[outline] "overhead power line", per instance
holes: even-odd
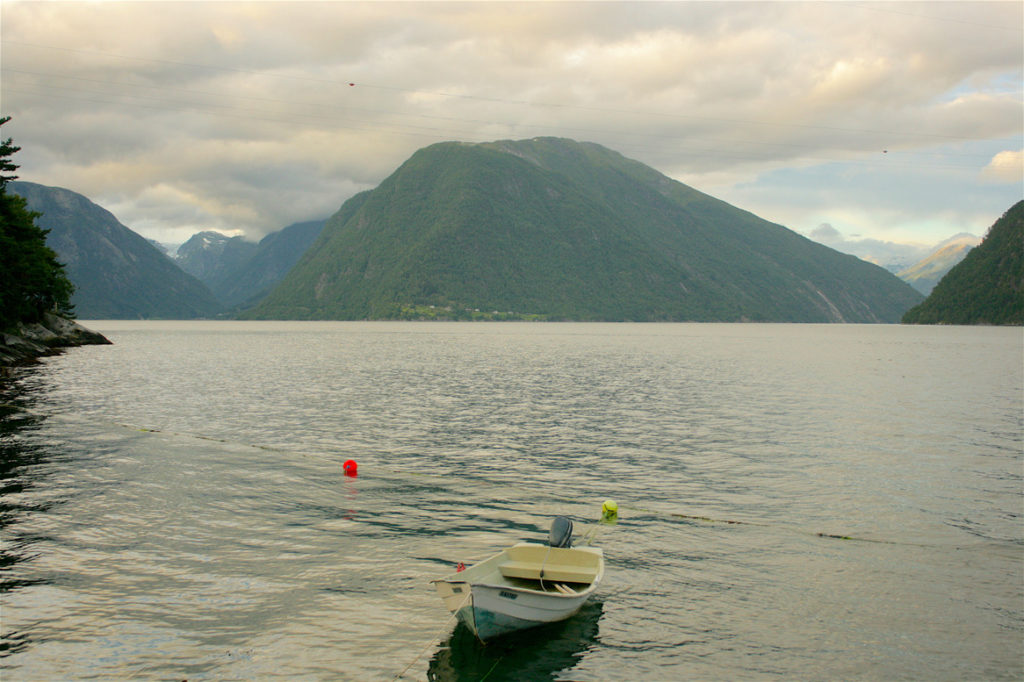
[[[923,132],[919,130],[892,130],[811,124],[715,116],[705,116],[675,112],[665,112],[609,107],[496,97],[409,88],[356,80],[332,79],[294,74],[283,74],[260,70],[124,55],[112,53],[6,40],[4,44],[119,59],[143,63],[162,64],[223,73],[239,73],[296,82],[307,82],[333,85],[342,89],[359,88],[453,99],[495,103],[516,106],[583,111],[592,113],[617,114],[672,120],[688,120],[794,130],[811,130],[825,132],[883,136],[888,139],[925,139],[967,141],[987,138],[983,137]],[[479,123],[504,123],[500,121],[479,121],[452,117],[448,120]],[[401,115],[425,115],[392,112]]]
[[[339,129],[426,138],[438,141],[456,139],[473,142],[493,141],[495,135],[467,134],[464,129],[456,130],[394,122],[350,120],[346,122],[336,116],[292,112],[274,113],[245,107],[196,101],[186,102],[159,97],[67,87],[32,84],[4,88],[8,92],[99,104],[139,108],[167,113],[173,105],[175,113],[185,110],[201,111],[210,115],[242,120],[291,125],[305,123],[323,126],[332,130]],[[644,153],[663,152],[668,148],[688,158],[699,157],[743,161],[755,163],[779,159],[779,154],[770,154],[767,149],[758,154],[746,149],[740,152],[733,148],[694,145],[687,140],[664,134],[648,134],[649,142],[658,142],[657,147],[634,145],[617,146],[618,151],[629,153]],[[563,126],[545,126],[533,124],[504,123],[492,121],[491,125],[502,126],[512,134],[528,137],[553,130],[560,132],[570,129]],[[871,164],[881,163],[879,159],[867,161],[816,154],[793,153],[793,158],[824,163]],[[977,162],[970,164],[936,163],[933,159],[925,162],[932,168],[965,168],[978,169],[989,161],[988,157],[973,156]],[[922,153],[904,153],[902,162],[894,158],[885,162],[888,167],[919,167],[922,161],[910,162]],[[819,149],[810,145],[795,145],[780,143],[750,142],[766,147]],[[856,150],[846,150],[850,153],[863,153]],[[266,101],[282,103],[279,99]]]

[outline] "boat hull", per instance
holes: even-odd
[[[471,603],[460,610],[457,615],[481,640],[485,641],[509,633],[567,619],[579,611],[588,598],[589,594],[572,597],[551,594],[539,595],[531,591],[484,585],[474,585],[471,589],[472,594]]]
[[[505,551],[461,572],[433,582],[445,605],[483,642],[513,632],[567,619],[577,613],[594,591],[603,574],[603,558],[598,548],[587,548],[571,551],[588,553],[592,573],[590,583],[574,583],[572,589],[563,584],[533,580],[508,578],[502,573],[510,573],[510,558]]]

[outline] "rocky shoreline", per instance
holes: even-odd
[[[0,367],[7,367],[35,362],[41,357],[59,354],[66,348],[87,345],[102,345],[111,343],[106,337],[75,322],[52,314],[46,314],[41,323],[21,324],[11,333],[0,333]]]

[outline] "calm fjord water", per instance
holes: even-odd
[[[1019,679],[1024,675],[1024,527],[1022,523],[1022,330],[879,326],[404,323],[93,322],[116,345],[77,349],[18,372],[2,386],[2,628],[0,674],[5,681],[62,679],[355,680],[418,680]],[[482,647],[447,615],[427,581],[515,541],[542,539],[554,515],[594,520],[605,497],[619,501],[622,521],[599,537],[609,565],[599,596],[571,621]],[[360,462],[359,478],[344,478],[340,464],[350,457]]]

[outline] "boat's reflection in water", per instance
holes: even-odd
[[[460,621],[430,661],[427,678],[436,682],[518,680],[529,681],[554,679],[558,673],[574,666],[582,654],[597,641],[599,622],[603,609],[603,603],[592,600],[583,605],[579,612],[567,620],[496,638],[485,645]]]

